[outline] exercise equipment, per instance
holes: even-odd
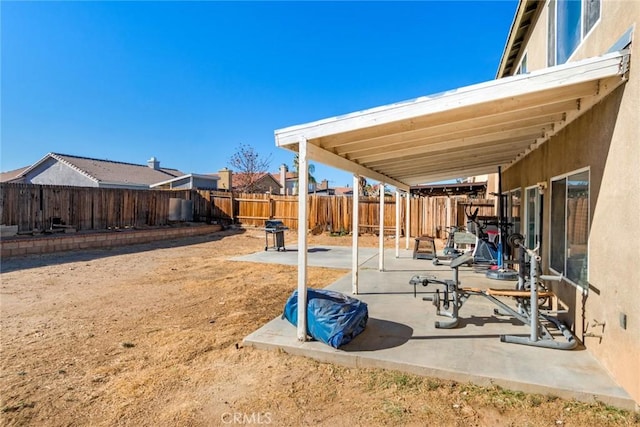
[[[518,276],[518,272],[505,266],[504,261],[504,253],[503,238],[507,238],[508,233],[507,230],[508,225],[505,219],[504,204],[503,198],[505,197],[502,193],[501,166],[498,166],[498,210],[499,214],[498,227],[497,260],[497,266],[493,268],[488,269],[485,274],[487,278],[498,280],[517,280]]]
[[[509,335],[499,336],[502,342],[565,350],[574,349],[577,345],[577,340],[573,334],[555,315],[567,311],[558,309],[556,295],[544,286],[544,281],[563,280],[562,276],[552,276],[538,275],[538,264],[540,260],[537,247],[532,250],[525,247],[523,236],[515,235],[509,240],[513,247],[524,249],[520,258],[520,268],[519,279],[515,289],[494,289],[464,288],[460,286],[458,268],[473,259],[473,253],[466,253],[452,260],[450,266],[453,272],[453,279],[443,280],[432,277],[416,275],[411,278],[410,284],[414,286],[414,298],[417,293],[416,289],[417,285],[427,286],[431,284],[443,286],[422,299],[432,302],[436,309],[436,314],[451,319],[444,321],[435,321],[435,327],[441,329],[449,329],[457,327],[459,323],[459,312],[465,302],[472,296],[482,296],[498,306],[494,311],[494,315],[512,316],[531,328],[528,337]],[[549,330],[548,326],[553,325],[564,337],[566,341],[557,341]],[[498,298],[513,298],[516,302],[515,309]],[[524,273],[526,269],[524,252],[529,256],[528,268],[529,276]]]
[[[420,236],[415,239],[415,244],[413,254],[413,259],[423,259],[432,260],[436,258],[436,250],[435,241],[433,237],[429,236]]]
[[[475,237],[473,252],[473,260],[474,264],[489,266],[498,264],[498,248],[493,240],[490,239],[487,231],[489,224],[485,221],[481,222],[478,216],[479,207],[472,214],[470,210],[473,206],[469,206],[469,212],[465,211],[468,223],[469,224],[468,229],[472,230]]]
[[[442,254],[435,254],[433,261],[434,265],[448,265],[455,259],[465,253],[461,248],[464,244],[464,246],[476,245],[477,241],[477,237],[460,227],[453,226],[447,228],[448,235],[447,240],[443,249]],[[471,264],[473,260],[468,262]]]

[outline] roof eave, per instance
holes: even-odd
[[[507,64],[514,51],[515,53],[515,62],[518,62],[521,55],[521,51],[526,47],[526,43],[538,17],[545,4],[545,1],[535,0],[520,0],[506,42],[496,75],[496,79],[504,77]],[[518,31],[522,28],[526,28],[522,35],[522,41],[518,46],[514,48],[514,44],[517,37]]]

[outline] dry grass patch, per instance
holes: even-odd
[[[169,244],[160,242],[139,247],[138,251],[114,250],[3,261],[0,326],[2,330],[0,405],[3,425],[176,425],[207,426],[228,424],[229,416],[241,414],[246,422],[268,421],[273,425],[442,425],[446,426],[543,425],[628,426],[640,424],[638,415],[599,404],[584,404],[546,396],[524,394],[495,387],[480,387],[389,371],[366,369],[352,369],[288,355],[282,352],[242,348],[241,341],[247,334],[282,313],[285,301],[296,286],[296,267],[227,261],[229,257],[264,249],[264,233],[253,229],[245,233],[223,232],[203,238],[195,238]],[[309,268],[309,284],[315,287],[324,287],[348,272],[321,268]],[[312,236],[312,244],[351,245],[350,236]],[[377,236],[362,237],[362,246],[378,246]],[[295,233],[288,233],[287,240],[295,239]]]

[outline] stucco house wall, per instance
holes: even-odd
[[[640,402],[640,273],[637,265],[640,255],[640,130],[640,65],[632,53],[628,81],[539,148],[503,172],[503,190],[525,188],[544,181],[549,185],[544,196],[543,222],[543,266],[548,272],[550,232],[550,179],[586,167],[590,173],[590,218],[588,234],[588,296],[583,296],[581,291],[566,283],[553,284],[553,288],[563,301],[569,304],[570,312],[566,319],[590,352],[594,354],[636,401]],[[640,23],[640,2],[602,1],[601,19],[578,48],[569,61],[600,55],[606,52],[630,26]],[[526,47],[529,71],[546,67],[547,19],[548,2],[537,22]]]
[[[217,181],[214,180],[201,178],[197,177],[193,177],[193,180],[192,184],[193,188],[201,189],[206,190],[217,190]]]
[[[191,176],[186,176],[184,177],[173,181],[166,187],[173,189],[180,189],[182,190],[187,189],[216,190],[217,188],[216,181],[209,179],[200,178]]]
[[[48,158],[41,164],[28,173],[25,177],[24,182],[43,185],[65,185],[91,187],[98,187],[98,182],[90,178],[78,171],[66,165],[51,158]]]

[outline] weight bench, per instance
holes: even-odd
[[[510,335],[500,335],[500,341],[505,342],[556,349],[569,350],[577,347],[577,340],[570,330],[556,318],[550,315],[567,311],[558,309],[558,299],[554,293],[545,289],[538,289],[538,283],[537,264],[539,257],[536,250],[529,250],[525,248],[529,253],[531,259],[529,289],[525,289],[524,283],[520,283],[518,289],[502,289],[490,288],[485,290],[478,288],[463,288],[459,286],[458,273],[458,268],[473,259],[473,254],[469,253],[464,254],[452,260],[450,266],[453,271],[453,280],[443,280],[430,277],[417,275],[412,277],[410,282],[414,287],[414,298],[417,285],[427,286],[431,283],[444,286],[422,300],[431,301],[436,308],[436,315],[450,317],[450,321],[435,321],[435,327],[441,329],[448,329],[457,327],[459,322],[458,314],[465,301],[471,296],[477,295],[486,298],[497,305],[500,309],[494,309],[494,314],[514,317],[526,325],[530,326],[531,333],[529,337]],[[566,342],[556,341],[545,325],[541,320],[554,325],[564,336]],[[517,308],[512,308],[496,297],[504,297],[515,298],[517,302]],[[540,299],[547,299],[552,303],[552,307],[540,306]],[[553,276],[539,276],[543,280],[560,280],[560,278]]]

